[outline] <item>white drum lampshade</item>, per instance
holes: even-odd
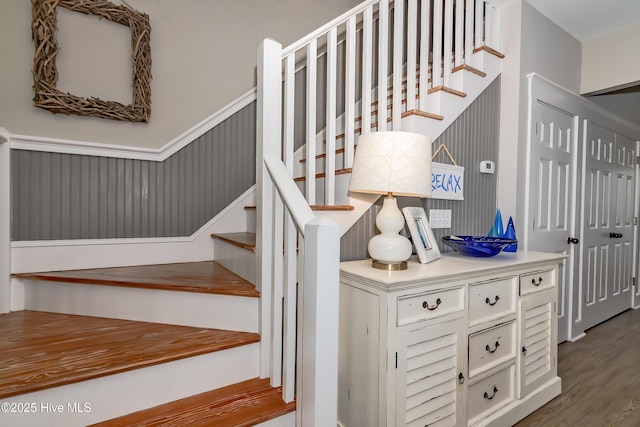
[[[376,225],[381,232],[370,240],[368,247],[374,267],[391,270],[406,269],[406,260],[412,255],[411,241],[398,233],[404,227],[404,218],[393,195],[428,198],[431,194],[431,140],[427,136],[415,133],[390,131],[388,132],[373,132],[361,135],[358,140],[348,191],[378,194],[386,194],[383,207],[376,218]]]

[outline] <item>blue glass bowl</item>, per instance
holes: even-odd
[[[489,257],[494,256],[501,252],[504,248],[512,244],[517,243],[517,240],[511,239],[493,237],[479,236],[444,236],[442,238],[443,242],[462,254],[477,257]]]

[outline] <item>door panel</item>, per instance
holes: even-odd
[[[575,192],[574,176],[577,123],[574,116],[541,102],[533,103],[530,155],[530,181],[528,205],[528,216],[530,220],[527,249],[571,255],[571,247],[567,241],[574,231],[573,227],[572,204]],[[569,322],[567,314],[568,287],[571,282],[571,261],[565,260],[559,271],[558,296],[558,342],[567,340]]]
[[[635,145],[632,141],[620,138],[612,131],[589,121],[587,128],[583,183],[583,212],[585,213],[581,235],[582,239],[583,263],[580,283],[584,284],[582,304],[581,327],[587,329],[629,308],[631,304],[631,293],[633,225],[635,184]]]

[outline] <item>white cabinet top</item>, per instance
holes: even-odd
[[[520,251],[513,253],[501,253],[495,256],[482,258],[462,255],[458,253],[446,253],[439,259],[426,264],[420,264],[415,257],[411,258],[407,270],[397,271],[387,271],[373,268],[370,260],[364,260],[341,262],[341,280],[354,281],[379,289],[387,291],[399,290],[432,284],[440,284],[447,280],[463,280],[495,274],[502,275],[512,272],[521,272],[523,268],[533,268],[553,265],[561,262],[567,256],[559,254],[525,251]]]

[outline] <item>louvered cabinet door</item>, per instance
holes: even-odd
[[[517,398],[523,398],[538,387],[556,376],[557,369],[556,365],[557,353],[556,337],[557,321],[557,315],[555,311],[555,292],[541,292],[535,296],[524,299],[520,302],[520,323],[518,367],[519,371],[518,392]]]
[[[466,353],[465,348],[466,326],[463,318],[397,335],[396,412],[396,426],[422,427],[427,426],[448,427],[465,425],[465,411],[462,399],[462,391],[464,386]]]

